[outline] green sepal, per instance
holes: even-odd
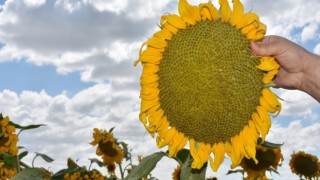
[[[259,136],[257,144],[262,146],[265,147],[273,149],[278,148],[279,148],[285,143],[279,144],[277,144],[266,141],[266,139],[262,144],[262,138],[260,137]]]
[[[108,133],[110,133],[111,134],[115,128],[116,127],[113,127],[109,129]]]
[[[238,173],[244,174],[244,170],[242,169],[238,169],[236,170],[229,170],[226,175]]]
[[[28,155],[28,151],[25,151],[21,153],[18,155],[19,160],[20,160],[26,156]]]
[[[162,158],[165,154],[164,152],[157,152],[142,159],[138,166],[133,169],[132,170],[125,178],[124,180],[137,180],[148,175],[156,166],[156,165]]]

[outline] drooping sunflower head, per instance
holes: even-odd
[[[300,178],[304,177],[307,179],[316,178],[320,177],[320,163],[317,157],[311,154],[306,153],[303,151],[299,151],[298,153],[294,153],[291,155],[291,159],[289,164],[291,168],[291,171],[299,176]]]
[[[124,155],[124,153],[120,146],[118,145],[116,140],[113,135],[105,130],[100,130],[96,128],[94,130],[93,137],[94,139],[90,144],[94,146],[98,145],[97,148],[96,153],[98,156],[102,156],[103,162],[107,165],[114,163],[116,163],[120,164],[123,159]]]
[[[272,168],[277,169],[279,165],[281,165],[283,158],[280,147],[278,148],[270,148],[258,145],[256,147],[256,158],[259,162],[257,163],[252,159],[243,158],[241,164],[241,165],[243,169],[247,174],[248,176],[247,180],[248,179],[266,178],[266,172],[269,168],[274,167]]]
[[[272,57],[257,57],[250,51],[250,41],[258,41],[262,39],[266,31],[266,26],[260,22],[259,17],[253,13],[244,13],[244,8],[239,0],[233,0],[233,9],[231,9],[227,0],[219,0],[220,6],[219,10],[210,2],[201,4],[197,6],[190,5],[186,0],[180,0],[178,9],[180,15],[170,14],[162,16],[160,21],[161,29],[142,45],[139,58],[135,63],[141,62],[143,67],[141,78],[141,105],[140,120],[151,135],[156,135],[156,141],[159,148],[168,145],[169,156],[173,156],[189,142],[191,154],[193,158],[192,168],[200,169],[209,159],[212,168],[215,172],[224,159],[224,152],[231,157],[233,167],[239,165],[243,157],[255,159],[257,139],[260,135],[264,139],[271,125],[269,113],[278,113],[281,109],[281,105],[276,97],[267,87],[279,69],[277,62]],[[210,156],[214,153],[214,159]]]
[[[13,125],[9,125],[10,120],[8,116],[7,116],[3,118],[1,114],[0,117],[0,127],[1,125],[0,132],[0,150],[1,152],[5,152],[13,155],[17,155],[18,151],[17,143],[19,139],[15,132],[15,128]]]

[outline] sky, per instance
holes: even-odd
[[[95,147],[91,146],[93,128],[108,129],[115,126],[114,134],[120,140],[127,142],[134,156],[140,155],[145,156],[158,151],[154,140],[146,132],[138,117],[140,106],[139,96],[141,67],[134,67],[133,62],[137,59],[140,46],[145,41],[157,30],[160,17],[166,13],[177,13],[177,0],[148,1],[142,0],[57,0],[53,1],[45,0],[0,0],[0,69],[2,73],[0,77],[0,110],[4,115],[8,115],[12,121],[22,125],[35,124],[46,124],[46,126],[30,131],[21,132],[19,145],[26,147],[29,152],[25,162],[30,163],[35,152],[45,153],[56,160],[49,164],[40,159],[36,160],[35,165],[46,167],[55,172],[66,167],[67,158],[79,159],[79,164],[89,166],[88,158],[95,158]],[[276,143],[284,143],[282,150],[285,160],[279,169],[280,175],[268,176],[274,179],[299,179],[292,175],[288,163],[292,152],[301,150],[320,156],[320,107],[319,103],[306,94],[296,90],[289,90],[277,89],[276,94],[283,99],[283,110],[278,117],[274,118],[272,127],[266,139]],[[280,1],[274,0],[243,0],[245,10],[257,13],[268,28],[267,34],[283,36],[297,43],[313,53],[320,54],[320,11],[320,3],[316,0],[284,0]],[[172,159],[164,158],[160,162],[152,174],[162,180],[171,179],[171,173],[177,165]],[[239,175],[225,176],[231,163],[227,160],[221,166],[218,173],[213,173],[210,168],[207,172],[208,176],[216,176],[221,179],[239,179]],[[189,2],[196,5],[208,1],[204,0],[190,0]],[[213,0],[213,4],[217,5],[217,0]]]

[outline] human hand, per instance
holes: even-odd
[[[273,81],[276,85],[276,87],[290,89],[296,89],[304,91],[308,93],[320,101],[320,57],[314,54],[307,51],[303,48],[292,42],[284,38],[277,36],[267,36],[259,44],[251,41],[251,48],[254,53],[258,56],[271,56],[275,58],[280,65],[279,71],[276,77]]]

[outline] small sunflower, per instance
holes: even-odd
[[[16,169],[10,165],[5,164],[5,162],[0,162],[0,178],[1,180],[5,180],[9,179],[15,175],[16,175]]]
[[[283,160],[283,155],[282,155],[280,147],[278,148],[268,148],[263,146],[257,145],[256,148],[256,158],[258,161],[257,165],[253,159],[242,158],[241,166],[248,175],[247,179],[250,180],[254,180],[258,178],[263,179],[267,179],[266,175],[266,171],[271,167],[275,169],[277,169],[281,164]]]
[[[107,166],[107,170],[109,174],[113,174],[114,175],[115,174],[116,164],[114,163],[109,164]]]
[[[180,180],[181,168],[181,166],[177,166],[177,168],[175,168],[172,174],[172,179],[175,180]]]
[[[279,113],[281,109],[281,104],[269,88],[271,81],[278,72],[279,66],[273,57],[256,57],[250,49],[250,41],[259,41],[263,38],[266,31],[266,26],[260,22],[259,17],[252,12],[244,13],[244,7],[239,0],[233,0],[233,9],[231,9],[227,0],[219,0],[220,9],[215,8],[211,1],[195,6],[191,5],[185,0],[180,0],[178,9],[180,16],[175,14],[167,14],[161,17],[160,24],[161,29],[142,45],[139,58],[134,64],[141,62],[143,69],[141,77],[141,91],[140,95],[141,101],[140,120],[153,138],[156,134],[156,142],[159,148],[168,146],[169,156],[173,158],[189,141],[190,151],[193,158],[192,168],[200,169],[209,159],[211,167],[216,172],[223,160],[226,152],[231,158],[233,168],[240,164],[243,157],[257,161],[255,148],[259,135],[264,140],[271,126],[270,113]],[[214,154],[214,159],[210,156]]]
[[[0,150],[1,152],[5,152],[13,155],[17,155],[18,151],[17,143],[19,139],[15,132],[15,127],[9,124],[10,121],[8,116],[7,116],[4,118],[3,119],[1,114],[0,119],[0,127],[1,125],[0,132]]]
[[[98,171],[97,170],[93,170],[88,172],[86,171],[81,171],[83,172],[78,171],[66,173],[64,176],[64,180],[104,180],[104,176]]]
[[[107,165],[114,163],[114,162],[120,164],[123,159],[124,155],[124,152],[116,142],[116,140],[113,135],[114,134],[109,133],[105,130],[100,130],[96,128],[94,128],[93,138],[95,139],[90,143],[90,144],[94,146],[98,145],[96,152],[96,153],[98,156],[102,156],[103,162]]]
[[[306,179],[310,179],[315,178],[316,180],[319,176],[320,178],[320,163],[317,157],[311,154],[306,153],[303,151],[299,151],[298,153],[294,153],[291,155],[291,159],[289,164],[291,168],[291,171],[299,176],[300,178],[305,177]]]

